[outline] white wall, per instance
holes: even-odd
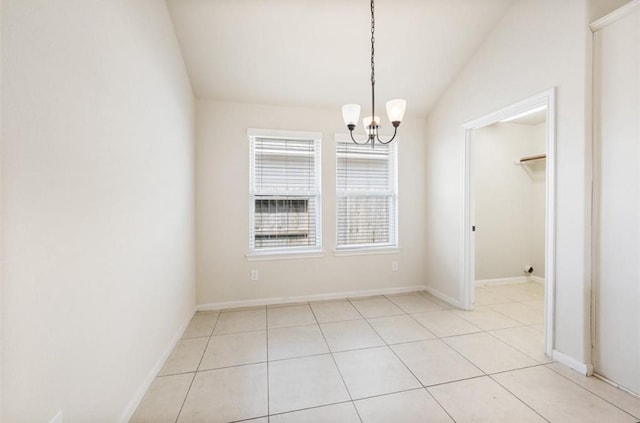
[[[335,256],[335,132],[345,133],[339,109],[330,111],[207,101],[199,101],[197,120],[197,301],[202,304],[275,298],[411,286],[423,284],[424,240],[424,216],[431,199],[425,198],[424,149],[424,124],[422,120],[407,118],[399,129],[399,234],[400,252],[396,254],[353,256]],[[311,131],[322,132],[322,199],[323,203],[322,228],[324,255],[320,258],[262,261],[248,261],[245,256],[248,252],[249,222],[249,142],[246,134],[247,128]],[[259,270],[260,280],[252,283],[249,277],[251,268]],[[399,271],[391,272],[391,260],[398,260]]]
[[[475,235],[475,280],[511,278],[525,276],[523,269],[525,265],[532,265],[535,269],[533,275],[544,278],[545,165],[543,160],[530,162],[526,165],[517,165],[513,163],[521,157],[546,151],[546,124],[532,125],[509,123],[493,125],[476,130],[473,137],[472,152],[473,159],[472,168],[475,190],[474,223],[477,228]]]
[[[427,260],[426,277],[431,287],[455,298],[459,298],[462,196],[461,170],[462,166],[462,124],[552,87],[557,87],[557,176],[556,297],[555,348],[582,363],[589,362],[589,244],[588,235],[590,202],[588,171],[589,121],[587,117],[590,81],[589,63],[591,34],[588,29],[588,17],[586,0],[542,1],[516,0],[503,19],[442,98],[428,120],[428,144],[426,158],[427,180],[426,196],[430,201],[426,217],[427,233]]]
[[[2,333],[4,422],[48,422],[61,409],[66,422],[113,422],[126,416],[125,409],[145,383],[167,347],[194,309],[194,100],[164,0],[55,0],[5,0],[3,5],[2,134],[3,276]]]

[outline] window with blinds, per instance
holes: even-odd
[[[288,252],[314,250],[320,249],[320,137],[315,134],[305,137],[303,133],[289,136],[275,136],[267,134],[250,134],[250,193],[251,197],[250,224],[250,252],[284,251]]]
[[[374,149],[369,145],[358,145],[351,142],[337,142],[337,248],[397,247],[397,188],[396,144],[382,145],[377,143]]]

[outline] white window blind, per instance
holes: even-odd
[[[359,145],[349,142],[337,142],[337,248],[397,246],[397,223],[396,144],[383,145],[377,144],[374,149],[369,145]]]
[[[251,169],[250,192],[251,197],[250,248],[251,252],[268,251],[278,251],[317,250],[320,246],[320,142],[319,138],[302,139],[261,136],[250,136],[250,165]]]

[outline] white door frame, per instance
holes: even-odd
[[[555,279],[556,202],[555,194],[556,164],[556,104],[554,87],[472,121],[463,124],[463,178],[463,210],[461,226],[462,242],[462,253],[460,275],[460,288],[461,296],[460,301],[464,309],[469,310],[473,308],[475,274],[475,237],[472,228],[474,224],[474,193],[472,181],[471,148],[475,130],[501,121],[540,106],[547,105],[547,127],[546,192],[545,231],[545,353],[551,357],[553,351],[554,329]]]

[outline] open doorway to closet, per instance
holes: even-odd
[[[555,123],[554,90],[549,90],[488,115],[465,125],[464,154],[464,195],[463,250],[461,286],[463,304],[467,310],[474,310],[496,320],[496,336],[517,337],[527,341],[529,348],[539,348],[539,354],[552,355],[554,247],[555,219],[554,211],[555,149]],[[539,339],[537,345],[532,339]]]

